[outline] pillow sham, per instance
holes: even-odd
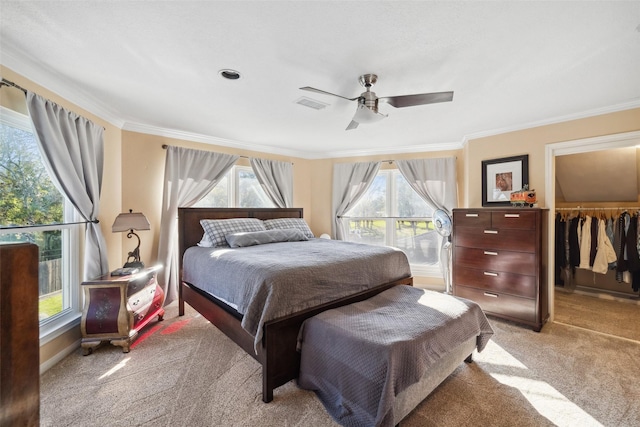
[[[315,237],[313,233],[306,222],[303,218],[279,218],[275,219],[264,220],[264,224],[267,230],[278,229],[297,229],[303,232],[304,235],[308,238],[313,238]]]
[[[297,229],[273,229],[275,230],[270,230],[251,232],[244,232],[234,233],[226,235],[226,239],[230,247],[234,248],[251,246],[270,243],[302,241],[307,241],[308,239],[303,233],[303,232]]]
[[[263,223],[260,219],[252,218],[232,218],[230,219],[213,220],[207,219],[201,220],[200,222],[205,234],[211,242],[213,247],[227,247],[228,245],[225,235],[241,232],[265,231],[266,229]]]

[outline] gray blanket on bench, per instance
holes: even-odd
[[[433,363],[460,344],[477,336],[477,351],[482,351],[494,332],[480,307],[474,302],[444,294],[402,285],[394,287],[368,300],[324,312],[305,321],[299,335],[298,347],[301,352],[301,366],[298,384],[301,388],[314,390],[333,418],[343,426],[381,426],[394,425],[393,405],[395,396],[409,386],[419,381]]]

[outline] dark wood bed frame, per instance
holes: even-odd
[[[303,218],[302,208],[178,208],[179,225],[179,247],[180,269],[179,304],[179,315],[184,315],[184,306],[185,302],[195,309],[242,348],[262,365],[262,399],[266,404],[273,399],[273,390],[298,376],[300,365],[300,355],[296,348],[298,332],[304,320],[326,310],[364,300],[393,286],[401,284],[413,285],[412,277],[402,279],[365,291],[264,323],[262,344],[256,355],[254,348],[254,337],[241,327],[242,316],[232,308],[187,283],[182,280],[182,259],[186,249],[197,244],[201,239],[203,234],[200,219],[256,218],[264,220],[278,218]]]

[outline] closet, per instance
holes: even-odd
[[[638,173],[640,160],[639,150],[634,146],[623,147],[565,155],[555,156],[555,286],[570,291],[584,291],[596,295],[606,294],[626,298],[637,298],[639,294],[637,287],[632,285],[634,277],[640,282],[640,273],[636,273],[636,269],[640,269],[640,263],[638,259],[637,230],[640,201],[639,195],[640,177]],[[626,221],[622,231],[625,241],[620,242],[620,219]],[[615,260],[611,252],[611,247],[615,252]]]
[[[639,238],[640,207],[622,207],[584,208],[556,208],[555,221],[555,285],[569,291],[576,290],[600,294],[605,293],[616,297],[636,299],[640,296],[640,273]]]

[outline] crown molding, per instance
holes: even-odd
[[[268,146],[233,140],[196,133],[157,127],[139,123],[125,122],[122,128],[123,130],[176,139],[196,142],[246,150],[296,157],[303,158],[308,158],[308,153],[292,150],[276,148]]]
[[[1,61],[2,65],[21,75],[36,84],[43,87],[70,102],[119,128],[124,124],[124,120],[108,107],[98,101],[95,96],[82,92],[74,82],[70,81],[64,76],[59,74],[53,70],[44,66],[31,57],[15,50],[12,46],[4,43],[1,46],[2,52]]]
[[[513,126],[484,131],[466,135],[463,137],[462,144],[463,148],[469,141],[476,139],[529,129],[571,121],[632,109],[636,108],[640,108],[640,100],[634,100],[628,102],[611,106],[588,110],[582,112],[569,114],[567,115],[544,119],[537,121],[529,122]]]

